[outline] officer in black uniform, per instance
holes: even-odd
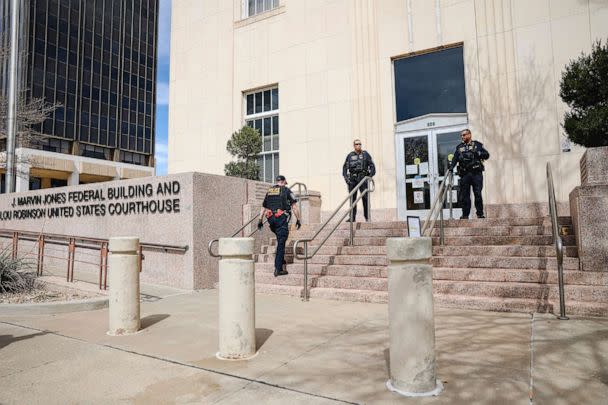
[[[349,194],[361,181],[366,176],[374,177],[376,170],[371,155],[366,151],[362,150],[362,143],[358,138],[353,141],[354,150],[348,154],[344,163],[342,173],[344,179],[348,187]],[[364,214],[366,221],[368,221],[369,215],[368,208],[369,194],[365,194],[362,199],[363,200]],[[347,222],[356,222],[357,207],[355,205],[351,213],[351,217]],[[364,183],[358,191],[362,194],[367,188],[367,183]],[[353,193],[351,200],[353,203],[357,198],[357,193]]]
[[[464,129],[461,134],[462,142],[457,147],[450,165],[450,170],[453,170],[458,164],[458,173],[460,177],[459,187],[460,199],[460,204],[463,210],[461,219],[468,219],[470,214],[471,206],[470,188],[472,187],[475,201],[476,214],[478,218],[485,218],[483,210],[483,202],[481,193],[483,186],[483,171],[485,170],[483,161],[488,159],[490,155],[481,142],[473,141],[470,129]]]
[[[257,229],[262,230],[264,216],[267,218],[270,229],[277,236],[277,246],[275,258],[275,265],[274,276],[287,275],[287,271],[283,269],[286,242],[289,234],[289,224],[292,210],[296,217],[296,228],[300,230],[301,224],[300,219],[300,213],[296,204],[298,200],[291,190],[286,187],[287,182],[284,176],[278,175],[276,178],[276,184],[269,188],[264,198]]]

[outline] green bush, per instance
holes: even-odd
[[[259,180],[259,167],[257,163],[258,154],[262,151],[262,139],[258,130],[247,126],[245,126],[238,131],[233,133],[229,141],[228,139],[226,150],[233,156],[236,157],[236,161],[226,164],[224,169],[225,175],[230,176],[244,178],[252,180]]]
[[[590,55],[581,54],[579,58],[570,62],[562,74],[560,85],[560,95],[562,99],[572,110],[565,114],[563,126],[570,140],[575,143],[587,147],[593,147],[608,146],[608,42],[604,45],[599,41],[594,44]]]
[[[19,293],[33,291],[36,287],[36,275],[32,268],[31,262],[20,258],[13,259],[11,253],[6,250],[1,252],[0,253],[0,293]]]

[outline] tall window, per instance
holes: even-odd
[[[410,57],[401,58],[394,61],[394,69],[396,102],[397,122],[432,113],[466,113],[466,100],[463,55],[463,46],[456,46],[451,48]]]
[[[245,94],[245,120],[247,125],[257,129],[262,137],[262,152],[257,160],[260,167],[260,180],[271,183],[279,173],[279,99],[278,86]]]
[[[279,0],[246,0],[247,9],[245,17],[250,17],[273,9],[279,7]]]

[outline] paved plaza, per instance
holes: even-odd
[[[0,316],[0,404],[107,404],[111,403],[144,404],[321,404],[344,403],[371,404],[605,404],[608,397],[608,319],[574,318],[568,321],[558,321],[552,316],[436,308],[436,340],[439,378],[444,382],[445,390],[438,398],[407,399],[387,391],[384,384],[388,378],[388,322],[387,305],[316,300],[305,303],[294,297],[258,294],[256,304],[256,331],[259,353],[253,360],[238,362],[222,361],[214,357],[218,347],[217,290],[206,290],[193,293],[157,288],[142,303],[142,331],[135,335],[120,337],[107,336],[108,310],[37,316]]]

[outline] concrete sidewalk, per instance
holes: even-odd
[[[256,306],[259,355],[248,362],[229,362],[217,360],[217,290],[180,294],[142,303],[143,330],[134,336],[107,337],[107,310],[45,316],[0,318],[0,404],[128,403],[231,404],[320,404],[341,403],[396,404],[432,403],[445,404],[606,404],[608,396],[608,319],[577,319],[558,321],[552,316],[437,309],[436,327],[438,358],[438,375],[444,382],[445,390],[438,398],[406,399],[387,391],[384,384],[388,378],[388,326],[386,305],[315,300],[304,304],[298,298],[257,294]]]

